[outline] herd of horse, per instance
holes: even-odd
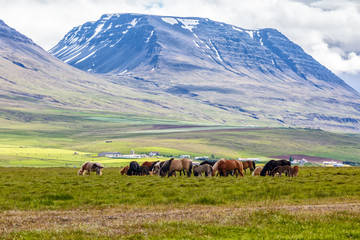
[[[280,178],[284,172],[286,176],[292,177],[296,177],[299,171],[299,167],[297,166],[291,167],[290,161],[286,160],[271,160],[264,165],[264,167],[256,167],[255,161],[245,161],[221,159],[217,161],[204,161],[200,163],[185,158],[183,159],[177,159],[171,158],[170,160],[164,161],[145,162],[141,165],[135,161],[130,162],[129,166],[124,167],[120,171],[121,174],[130,176],[135,175],[159,175],[162,177],[169,176],[176,176],[176,172],[179,172],[180,176],[185,173],[189,178],[192,174],[203,177],[203,173],[206,177],[215,176],[222,176],[226,177],[230,175],[238,177],[239,176],[243,177],[246,172],[246,169],[249,169],[253,176],[267,176],[265,175],[273,176],[278,175]],[[87,162],[83,164],[78,172],[78,175],[89,174],[94,171],[98,175],[102,174],[103,165],[99,163]]]

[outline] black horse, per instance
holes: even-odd
[[[130,162],[129,167],[129,171],[128,169],[127,175],[138,175],[139,169],[140,169],[140,165],[135,161],[131,161],[133,162]]]
[[[202,165],[208,164],[212,166],[215,166],[213,165],[217,162],[215,161],[204,161],[199,164]]]
[[[270,160],[270,161],[266,163],[262,170],[260,174],[260,176],[265,176],[267,172],[270,176],[271,171],[276,167],[279,166],[283,166],[287,165],[291,166],[291,165],[290,161],[282,159],[283,160],[277,160],[279,161],[274,160]]]

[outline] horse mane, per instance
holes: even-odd
[[[152,171],[154,166],[156,165],[154,164],[156,164],[160,161],[156,161],[150,166],[149,171]]]
[[[160,171],[167,171],[165,172],[169,171],[171,164],[174,159],[175,158],[171,158],[170,160],[165,161],[163,165],[160,169]]]
[[[223,161],[225,159],[221,159],[217,161],[213,166],[213,176],[218,169],[218,167],[219,163]]]

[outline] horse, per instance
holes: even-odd
[[[291,166],[287,165],[283,165],[285,166],[278,166],[274,168],[271,172],[271,176],[274,177],[277,172],[279,175],[280,178],[282,174],[283,173],[287,174],[285,175],[291,177],[292,173],[292,169]]]
[[[127,175],[137,175],[139,170],[140,166],[136,161],[131,161],[133,162],[130,162],[129,166],[129,170],[127,171]]]
[[[291,172],[292,177],[297,177],[299,170],[299,166],[294,166],[292,169],[292,174]]]
[[[145,175],[150,175],[149,170],[146,166],[140,166],[138,171],[137,174],[138,175],[142,176]]]
[[[140,166],[144,166],[147,167],[149,171],[152,171],[154,165],[158,162],[160,161],[148,162],[150,161],[146,161]]]
[[[203,164],[205,165],[198,165],[193,167],[194,176],[199,176],[199,174],[202,178],[202,173],[204,173],[205,171],[206,176],[211,176],[211,175],[213,168],[212,166],[208,164]]]
[[[192,166],[192,162],[190,159],[186,159],[184,158],[179,160],[175,160],[174,158],[169,159],[171,160],[166,161],[163,165],[160,170],[160,176],[164,177],[166,174],[167,173],[168,173],[168,177],[172,176],[176,171],[181,171],[179,172],[186,170],[188,177],[190,177],[191,173]]]
[[[259,176],[263,168],[264,167],[256,167],[253,172],[252,175],[253,176]]]
[[[255,161],[241,161],[243,165],[243,168],[246,175],[246,169],[249,168],[250,168],[250,173],[252,173],[256,167],[255,165]]]
[[[126,166],[120,170],[121,175],[123,175],[127,173],[129,169],[129,166]]]
[[[78,175],[84,175],[85,170],[86,172],[87,173],[85,174],[90,175],[90,172],[96,172],[96,175],[102,175],[102,170],[104,167],[103,165],[97,162],[85,162],[81,167],[78,172]]]
[[[233,170],[237,178],[239,175],[243,177],[243,167],[242,162],[241,162],[237,160],[229,160],[221,159],[214,164],[213,169],[212,176],[214,176],[217,170],[219,175],[221,173],[224,175],[222,176],[227,176],[227,171],[231,171]]]
[[[213,165],[217,162],[215,161],[204,161],[199,164],[202,165],[208,164],[212,166],[215,166]]]
[[[266,163],[262,170],[260,174],[260,176],[264,176],[268,173],[269,175],[273,169],[278,166],[283,166],[287,165],[291,166],[291,165],[290,161],[282,159],[283,160],[277,160],[279,161],[274,160],[270,160],[270,161]]]
[[[165,161],[160,162],[158,161],[159,162],[155,163],[152,169],[153,173],[156,175],[160,175],[160,170],[163,165],[165,162]]]

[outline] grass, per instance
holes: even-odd
[[[138,206],[173,205],[185,205],[192,204],[197,205],[246,206],[250,203],[260,205],[276,203],[281,204],[298,204],[319,203],[331,201],[354,200],[360,198],[360,188],[356,183],[359,179],[360,168],[303,168],[299,178],[259,178],[248,175],[243,178],[189,178],[185,177],[173,178],[162,178],[155,176],[133,177],[121,176],[116,168],[104,169],[104,176],[97,176],[93,174],[89,176],[76,176],[78,169],[72,168],[3,168],[0,178],[0,199],[1,205],[0,210],[50,210],[95,207],[99,208],[116,207],[124,204]]]
[[[88,159],[87,154],[96,155],[100,152],[106,151],[128,153],[133,149],[137,153],[147,153],[151,151],[157,151],[166,157],[183,155],[198,156],[215,156],[215,158],[259,157],[265,161],[271,156],[277,155],[302,154],[348,161],[360,161],[360,134],[337,133],[310,129],[276,128],[266,128],[256,129],[237,126],[214,125],[201,123],[180,121],[102,112],[77,112],[54,110],[40,110],[36,113],[9,109],[0,112],[0,166],[22,166],[53,167],[76,166],[83,161],[94,159]],[[110,166],[121,166],[123,163],[108,159],[95,159],[105,163],[111,162]],[[42,156],[38,154],[24,153],[24,147],[45,152]],[[86,153],[76,157],[72,156],[73,152]],[[162,129],[165,125],[170,127]],[[110,139],[112,143],[105,142]]]
[[[311,168],[305,167],[300,170],[298,178],[254,177],[247,175],[243,178],[199,178],[191,177],[163,178],[156,176],[121,176],[116,168],[104,169],[104,175],[76,176],[77,169],[63,168],[2,168],[0,179],[0,238],[11,239],[63,239],[197,239],[356,239],[360,237],[360,188],[357,183],[360,179],[360,168]]]

